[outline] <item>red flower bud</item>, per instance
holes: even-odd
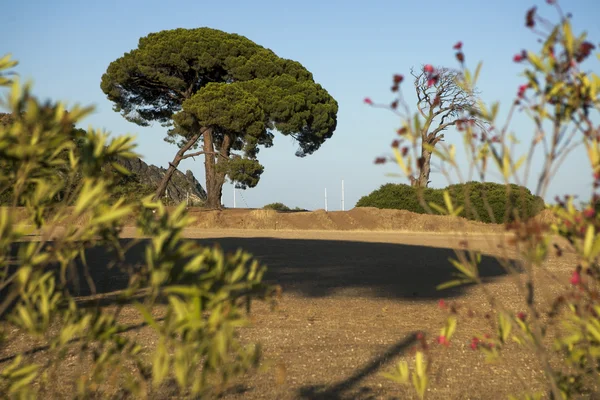
[[[534,21],[536,11],[536,7],[533,7],[527,11],[526,18],[526,26],[530,28],[533,28],[535,25],[535,19]]]
[[[398,140],[394,140],[391,145],[392,148],[398,148],[400,144],[400,141]]]
[[[400,84],[403,80],[404,79],[403,75],[397,74],[395,74],[393,78],[394,83],[396,84]]]
[[[581,284],[581,275],[579,271],[577,270],[575,270],[572,275],[570,281],[571,284],[575,286]]]
[[[439,77],[436,75],[431,77],[430,77],[427,82],[428,87],[430,87],[438,82]]]
[[[521,320],[521,321],[525,321],[526,317],[527,319],[527,314],[523,312],[519,312],[517,315],[517,318]]]
[[[438,303],[438,306],[443,309],[446,309],[447,307],[447,305],[443,299],[440,299]]]
[[[585,41],[580,46],[578,50],[575,55],[575,59],[577,62],[581,62],[585,60],[589,56],[591,52],[595,47],[592,43]]]
[[[373,103],[373,101],[368,97],[367,96],[364,100],[364,104],[365,103],[369,105],[372,105]]]
[[[585,217],[589,219],[594,218],[596,213],[594,209],[590,207],[583,211],[584,218]]]
[[[424,69],[425,72],[429,73],[433,73],[434,69],[432,65],[428,64],[426,65],[425,65],[423,69]]]
[[[519,86],[517,95],[518,95],[519,98],[523,98],[527,89],[529,88],[529,85],[525,84],[520,86]]]
[[[516,62],[520,62],[526,60],[528,57],[527,51],[526,50],[522,50],[521,53],[516,54],[513,58],[513,61]]]
[[[450,343],[448,339],[444,335],[440,335],[437,339],[437,341],[438,343],[443,345],[447,347],[451,344]]]
[[[453,49],[457,50],[461,50],[463,44],[462,41],[460,41],[456,43],[453,47]]]

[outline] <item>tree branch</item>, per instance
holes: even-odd
[[[221,153],[217,152],[212,152],[198,151],[198,152],[187,154],[181,157],[181,160],[201,155],[214,155],[223,157],[226,159],[228,159],[228,157],[222,155]]]
[[[439,132],[443,131],[444,130],[450,126],[457,125],[455,124],[459,121],[458,120],[454,120],[443,124],[441,124],[433,131],[428,135],[428,139],[433,140]]]
[[[185,93],[181,92],[165,86],[153,82],[141,77],[134,77],[133,79],[136,84],[149,90],[155,90],[157,89],[163,92],[173,99],[180,100],[178,97],[173,95],[172,91],[179,94],[180,96],[185,98]]]

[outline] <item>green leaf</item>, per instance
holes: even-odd
[[[444,336],[445,336],[449,341],[455,332],[457,325],[457,321],[456,317],[452,316],[449,316],[447,320],[446,325],[443,331]]]
[[[482,66],[482,62],[479,62],[476,68],[473,81],[473,85],[474,87],[479,77],[481,70]]]
[[[423,399],[428,385],[428,378],[426,372],[426,364],[423,352],[417,351],[416,355],[415,366],[415,372],[412,377],[414,386],[420,398]]]
[[[152,366],[153,386],[158,387],[167,376],[169,371],[170,363],[170,358],[163,338],[161,337],[155,351],[153,359]]]
[[[433,202],[429,202],[429,206],[440,213],[440,214],[445,215],[447,214],[447,210],[442,207],[438,205]]]
[[[133,302],[134,306],[140,313],[145,322],[156,331],[159,332],[160,328],[156,321],[152,316],[150,312],[147,310],[145,306],[138,302]]]
[[[181,388],[185,388],[187,385],[187,379],[189,371],[189,366],[187,358],[187,349],[182,346],[176,348],[175,353],[175,360],[173,365],[174,373],[177,382]]]
[[[528,57],[531,62],[538,71],[540,71],[545,72],[545,68],[541,60],[536,54],[532,52],[528,52]]]
[[[492,104],[491,109],[491,119],[493,122],[496,118],[499,110],[499,104],[500,103],[496,102]]]
[[[437,290],[441,290],[450,288],[466,284],[471,283],[471,280],[464,280],[455,279],[457,280],[453,280],[437,285],[436,288]]]
[[[512,328],[512,324],[509,317],[503,312],[498,313],[498,323],[499,335],[502,342],[505,343],[508,339],[510,335]]]
[[[420,118],[418,114],[416,112],[413,119],[414,123],[414,129],[416,134],[421,135],[421,128],[422,130]]]
[[[449,261],[453,266],[465,275],[465,277],[469,278],[473,280],[477,277],[470,267],[464,265],[457,260],[450,258]]]
[[[94,218],[93,223],[100,225],[110,223],[116,221],[121,220],[130,214],[132,210],[131,206],[118,206],[110,209],[99,216]]]
[[[15,393],[31,384],[32,381],[37,377],[40,366],[36,364],[32,364],[23,367],[13,372],[10,377],[12,382],[9,389],[9,393]]]
[[[445,202],[447,209],[449,212],[449,214],[453,214],[454,212],[454,208],[448,190],[444,190],[443,193],[444,202]]]
[[[391,370],[390,372],[384,372],[379,375],[399,384],[404,384],[402,385],[408,384],[410,377],[409,369],[408,365],[406,361],[402,360],[397,363],[396,368]]]
[[[405,163],[402,155],[398,149],[397,148],[393,148],[393,151],[397,162],[400,167],[405,175],[407,176],[409,175],[409,171]]]
[[[595,234],[595,229],[594,225],[589,224],[587,228],[584,243],[583,254],[586,259],[589,259],[592,252],[592,248],[594,240]]]
[[[562,25],[563,29],[563,34],[565,42],[564,44],[566,49],[569,56],[569,57],[573,57],[574,51],[574,37],[572,32],[571,25],[568,19],[565,19]]]

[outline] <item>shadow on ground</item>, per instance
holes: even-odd
[[[452,250],[399,244],[341,241],[262,238],[218,238],[214,239],[197,239],[198,243],[211,246],[218,243],[227,253],[242,248],[251,253],[269,268],[266,277],[267,282],[280,284],[285,292],[310,297],[330,296],[343,289],[343,295],[372,296],[376,297],[436,299],[458,296],[465,290],[464,286],[438,291],[435,286],[451,279],[456,271],[447,259],[456,256]],[[127,284],[127,275],[115,269],[106,269],[111,257],[101,249],[90,249],[86,256],[97,290],[101,293],[124,289]],[[491,257],[481,257],[480,274],[486,280],[506,273],[498,261]],[[134,246],[128,253],[126,262],[130,264],[143,263],[145,242]],[[87,287],[82,280],[79,295],[88,295]]]
[[[415,332],[408,337],[389,347],[386,352],[372,359],[366,364],[354,371],[354,373],[346,378],[330,385],[308,386],[301,387],[298,392],[299,399],[322,400],[343,400],[347,399],[366,400],[376,399],[377,396],[372,389],[366,386],[358,386],[362,380],[369,376],[382,371],[381,367],[392,359],[404,353],[412,345],[417,341]]]

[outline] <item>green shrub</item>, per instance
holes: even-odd
[[[420,203],[415,188],[411,186],[403,184],[395,184],[389,183],[382,186],[368,195],[360,198],[356,205],[358,207],[374,207],[382,209],[394,209],[405,210],[417,213],[427,213]],[[441,192],[434,189],[427,188],[422,191],[426,202],[432,202],[439,203],[442,199]]]
[[[269,204],[268,204],[263,207],[263,209],[281,211],[291,211],[291,209],[287,206],[282,203],[278,202],[273,203]]]
[[[0,347],[14,357],[0,366],[0,398],[163,398],[165,389],[173,396],[205,397],[222,387],[233,377],[258,367],[261,348],[238,338],[237,328],[251,323],[247,314],[254,299],[270,299],[274,288],[261,283],[265,268],[241,249],[234,254],[226,254],[217,247],[207,248],[183,238],[183,230],[193,222],[182,203],[173,211],[147,197],[141,201],[115,200],[121,178],[105,168],[114,158],[135,158],[133,138],[126,136],[112,137],[98,130],[80,131],[71,128],[92,110],[75,107],[67,115],[62,104],[41,105],[30,93],[30,88],[14,82],[7,103],[17,121],[11,125],[0,124],[0,192],[11,205],[25,205],[25,219],[17,224],[13,207],[0,207]],[[125,274],[126,288],[102,297],[107,301],[112,300],[114,307],[107,307],[86,295],[75,297],[79,289],[95,294],[101,288],[93,281],[92,266]],[[119,317],[125,304],[131,305],[132,320],[143,320],[155,336],[154,346],[145,349],[140,336],[127,334],[139,324]],[[135,220],[135,228],[148,239],[119,240],[125,220]],[[93,248],[100,249],[107,256],[97,265],[88,265],[86,251]],[[16,65],[8,57],[0,58],[0,85],[9,85],[1,71]],[[125,257],[134,245],[141,248],[142,259],[134,264]],[[75,353],[80,364],[70,369],[65,360]],[[34,228],[52,232],[52,237],[37,234]],[[162,318],[157,318],[158,307],[164,312]],[[140,182],[128,181],[125,185],[136,185]]]
[[[493,222],[497,223],[515,220],[515,212],[521,219],[536,215],[546,207],[542,198],[534,195],[526,188],[515,185],[507,185],[490,182],[469,182],[460,184],[451,185],[444,189],[424,188],[422,192],[423,198],[427,204],[433,203],[444,206],[443,192],[447,189],[455,207],[462,206],[465,208],[459,215],[471,220],[476,220],[488,223]],[[374,207],[384,209],[398,209],[423,214],[428,212],[420,202],[417,188],[404,184],[393,184],[389,183],[382,186],[368,195],[361,198],[357,203],[356,207]],[[433,214],[440,214],[437,210],[432,209]]]

